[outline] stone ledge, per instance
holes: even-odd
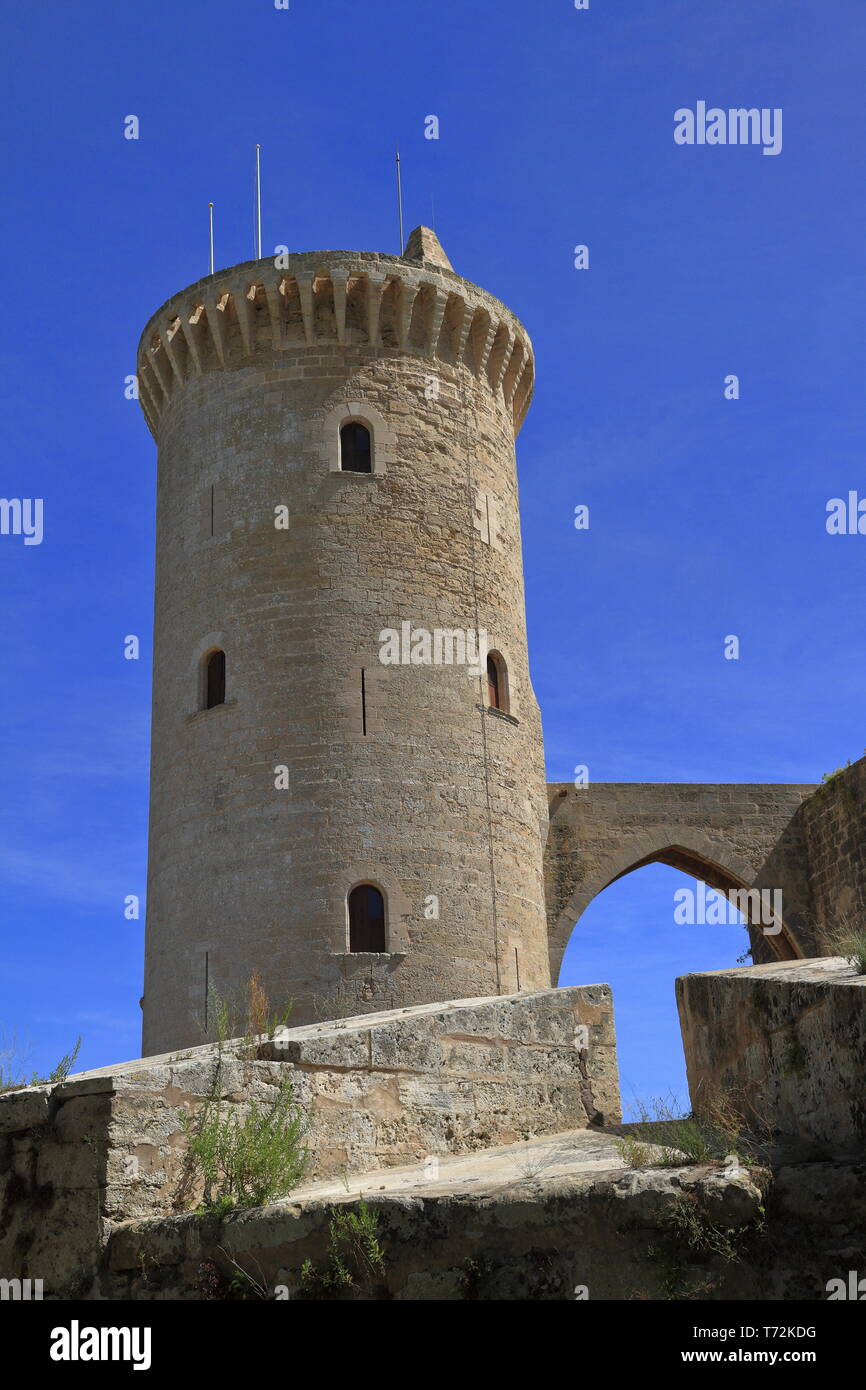
[[[284,1285],[290,1298],[297,1296],[299,1271],[305,1259],[321,1266],[327,1257],[330,1222],[336,1207],[355,1206],[362,1198],[377,1217],[388,1292],[371,1291],[365,1296],[427,1301],[481,1299],[574,1299],[577,1286],[586,1286],[591,1301],[664,1295],[665,1267],[651,1252],[668,1230],[672,1214],[685,1203],[734,1230],[746,1229],[759,1215],[762,1195],[746,1171],[729,1179],[715,1166],[626,1169],[612,1134],[577,1130],[461,1158],[445,1157],[432,1175],[425,1165],[354,1176],[349,1192],[341,1183],[320,1183],[300,1189],[285,1201],[229,1217],[217,1227],[198,1216],[128,1223],[113,1232],[100,1281],[100,1296],[113,1298],[206,1297],[197,1285],[201,1263],[208,1261],[230,1277],[233,1271],[225,1252],[269,1289]],[[695,1263],[694,1280],[705,1276],[700,1259],[684,1251],[683,1266]]]
[[[766,1175],[744,1169],[731,1178],[724,1163],[627,1169],[611,1133],[579,1131],[462,1158],[445,1158],[434,1176],[423,1166],[355,1176],[350,1192],[338,1183],[308,1186],[283,1202],[210,1222],[198,1215],[128,1223],[114,1230],[92,1296],[113,1299],[205,1299],[224,1296],[212,1283],[202,1285],[203,1269],[219,1283],[246,1269],[267,1298],[297,1298],[303,1261],[322,1268],[328,1260],[330,1224],[336,1210],[364,1203],[374,1213],[384,1261],[379,1284],[350,1294],[361,1299],[411,1301],[534,1301],[731,1300],[752,1302],[826,1301],[832,1281],[844,1280],[862,1245],[862,1164],[824,1163],[782,1167],[765,1193]],[[712,1231],[724,1231],[727,1254],[713,1248]]]

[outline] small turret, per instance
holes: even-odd
[[[444,250],[436,234],[433,230],[422,225],[415,228],[410,235],[402,259],[409,261],[434,265],[453,271],[453,267]]]

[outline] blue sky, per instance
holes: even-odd
[[[811,781],[864,750],[862,604],[865,537],[828,537],[826,500],[862,488],[866,214],[861,69],[866,27],[863,0],[737,0],[715,7],[684,0],[595,0],[581,13],[570,0],[441,0],[432,8],[384,0],[293,0],[287,12],[264,0],[153,0],[145,7],[90,0],[81,7],[6,7],[2,21],[6,303],[2,342],[3,496],[45,498],[45,542],[37,547],[0,535],[2,798],[0,802],[0,1030],[31,1039],[33,1066],[50,1066],[80,1032],[84,1066],[138,1053],[143,923],[123,919],[123,896],[145,888],[155,446],[123,388],[143,323],[170,294],[207,271],[207,201],[215,201],[217,264],[227,266],[252,255],[252,147],[263,144],[265,247],[397,249],[392,156],[402,147],[407,228],[432,219],[457,271],[504,298],[524,321],[537,349],[538,391],[519,444],[530,644],[551,780],[568,780],[579,762],[598,780]],[[625,1091],[645,1096],[683,1084],[672,999],[675,974],[733,963],[746,941],[736,928],[674,928],[670,900],[679,875],[654,866],[614,885],[589,908],[571,941],[564,981],[610,979],[615,990]],[[674,110],[697,104],[783,108],[783,152],[767,158],[758,147],[677,147]],[[122,660],[125,634],[142,637],[142,660]],[[740,636],[740,661],[722,659],[726,634]],[[590,530],[574,531],[574,506],[590,505]],[[575,244],[590,246],[590,270],[573,269]],[[723,399],[727,374],[741,377],[740,400]],[[140,117],[140,140],[122,138],[126,115]],[[440,117],[440,140],[424,140],[426,115]]]

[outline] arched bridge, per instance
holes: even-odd
[[[814,954],[812,905],[800,806],[816,790],[813,785],[777,784],[599,783],[577,788],[570,784],[549,784],[550,823],[545,862],[552,981],[557,982],[563,954],[575,924],[594,897],[613,881],[642,866],[656,862],[672,865],[723,892],[745,888],[782,890],[782,930],[767,936],[758,929],[750,931],[756,962]]]

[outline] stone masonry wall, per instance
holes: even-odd
[[[822,952],[834,952],[833,934],[847,928],[866,924],[866,759],[862,758],[848,768],[839,772],[822,785],[804,802],[799,817],[806,846],[813,908],[816,947]]]
[[[866,1146],[866,976],[858,975],[848,961],[833,957],[687,975],[677,980],[677,997],[692,1103],[696,1107],[717,1092],[725,1094],[764,1131],[816,1141],[832,1156],[864,1153]]]
[[[433,1154],[466,1153],[543,1134],[619,1121],[619,1096],[611,997],[608,986],[596,985],[558,991],[446,1003],[288,1030],[278,1041],[224,1047],[221,1095],[228,1104],[271,1100],[288,1070],[309,1121],[310,1179],[418,1162]],[[0,1277],[41,1277],[49,1291],[67,1294],[89,1289],[101,1246],[115,1223],[182,1210],[197,1200],[197,1191],[186,1179],[187,1137],[182,1118],[195,1116],[213,1086],[217,1058],[213,1047],[133,1062],[71,1078],[58,1086],[31,1088],[0,1097]]]

